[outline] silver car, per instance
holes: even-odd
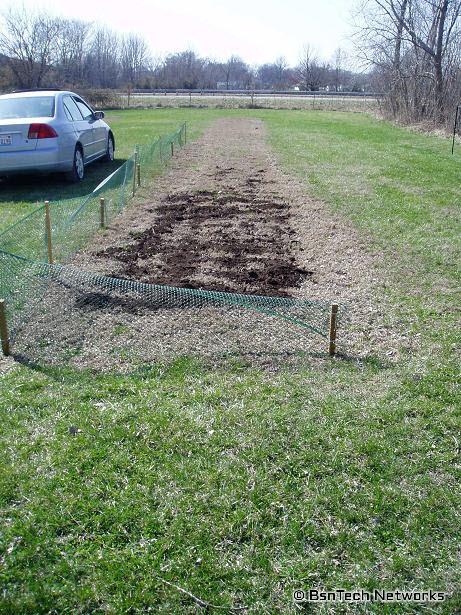
[[[81,97],[70,91],[44,90],[35,90],[0,95],[0,177],[21,173],[52,172],[62,172],[67,174],[68,179],[77,182],[83,180],[86,165],[98,159],[112,161],[114,157],[115,139],[110,127],[103,121],[104,115],[103,111],[94,111]]]

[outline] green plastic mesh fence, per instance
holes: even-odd
[[[137,150],[135,154],[85,198],[50,203],[51,230],[54,264],[48,264],[45,207],[40,207],[0,235],[0,298],[5,299],[11,346],[14,355],[27,361],[57,365],[67,363],[100,368],[123,368],[181,354],[199,353],[280,354],[308,350],[314,337],[326,338],[331,306],[327,303],[290,298],[247,295],[148,284],[89,273],[63,264],[68,263],[74,254],[89,242],[100,226],[102,196],[105,222],[110,222],[124,207],[132,194],[136,171],[136,161],[140,162],[144,174],[160,171],[178,146],[185,144],[186,129],[184,125],[173,133]]]
[[[312,344],[312,334],[324,338],[327,334],[330,309],[330,304],[290,298],[247,295],[147,284],[88,273],[69,266],[51,265],[0,252],[0,292],[6,301],[12,351],[14,355],[32,362],[52,364],[71,362],[90,367],[130,366],[180,354],[235,353],[285,353],[304,350]]]

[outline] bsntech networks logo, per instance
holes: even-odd
[[[348,602],[346,603],[359,602],[414,603],[443,602],[448,595],[444,592],[433,590],[386,590],[376,589],[372,591],[360,590],[349,590],[338,588],[340,589],[328,590],[318,589],[296,590],[293,593],[293,598],[296,603],[315,602]]]

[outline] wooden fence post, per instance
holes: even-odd
[[[141,185],[141,167],[140,163],[138,163],[136,168],[137,176],[137,186],[140,187]]]
[[[53,250],[52,245],[51,222],[51,218],[50,214],[49,201],[45,201],[45,226],[46,230],[47,242],[48,260],[49,264],[53,264]]]
[[[105,226],[105,199],[106,198],[102,197],[100,199],[100,228],[104,228]]]
[[[329,334],[329,355],[334,356],[336,352],[336,342],[337,322],[338,304],[332,304],[331,307],[330,319]]]
[[[2,349],[4,355],[9,357],[10,351],[9,342],[9,338],[7,322],[5,305],[5,301],[2,299],[0,299],[0,333]]]
[[[134,155],[133,178],[132,192],[132,196],[134,196],[136,191],[136,169],[138,162],[138,151],[136,147]]]
[[[460,106],[458,105],[457,104],[453,129],[452,146],[451,152],[452,156],[454,154],[454,150],[455,142],[456,132],[458,121],[459,110]]]
[[[172,140],[171,142],[171,155],[173,158],[174,154],[174,144]]]

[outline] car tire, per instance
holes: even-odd
[[[83,153],[81,146],[77,146],[74,153],[74,157],[72,170],[68,174],[67,172],[67,177],[70,182],[76,183],[80,182],[84,179],[85,171]]]
[[[114,139],[112,135],[109,135],[108,138],[107,148],[106,153],[102,159],[103,161],[107,162],[111,162],[114,160],[114,156],[115,148]]]

